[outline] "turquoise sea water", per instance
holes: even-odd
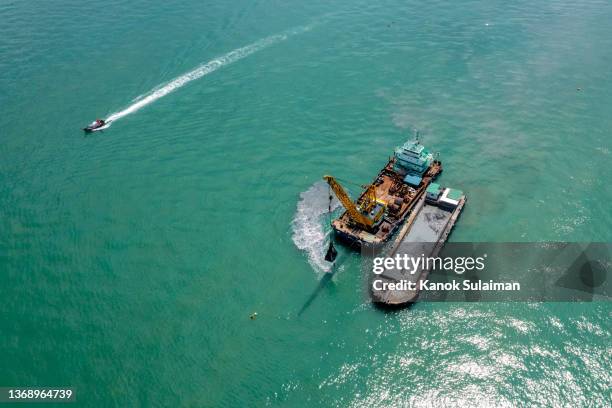
[[[420,128],[425,145],[440,153],[445,167],[441,182],[464,189],[470,200],[451,238],[455,241],[612,241],[611,189],[612,5],[609,1],[442,1],[420,2],[143,1],[0,2],[0,258],[2,320],[0,324],[0,386],[73,386],[83,406],[400,406],[404,403],[469,406],[511,405],[604,406],[610,404],[610,304],[423,304],[391,314],[373,308],[367,299],[357,255],[342,251],[343,265],[331,280],[320,286],[326,188],[317,183],[325,172],[360,183],[369,182],[393,149]],[[79,129],[96,117],[120,116],[107,131],[85,136]],[[148,98],[138,111],[129,107]]]

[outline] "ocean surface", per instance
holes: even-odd
[[[320,177],[328,173],[356,183],[368,183],[393,151],[419,129],[423,143],[438,153],[446,168],[440,182],[465,190],[469,201],[451,237],[452,241],[612,241],[612,138],[612,4],[609,0],[495,1],[173,1],[0,1],[0,386],[72,386],[82,406],[284,406],[368,407],[373,406],[609,406],[612,357],[610,334],[612,309],[609,303],[420,303],[409,309],[386,313],[370,305],[356,254],[341,249],[341,265],[330,280],[322,257],[326,236],[327,190]],[[80,129],[97,117],[114,119],[106,131],[85,135]]]

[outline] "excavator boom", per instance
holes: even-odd
[[[374,222],[363,214],[359,210],[355,204],[348,195],[344,189],[336,180],[333,176],[326,175],[322,178],[326,181],[342,204],[347,211],[351,219],[358,224],[365,228],[370,229],[374,224]],[[369,189],[368,191],[369,194],[373,194]]]

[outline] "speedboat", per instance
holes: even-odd
[[[97,119],[83,129],[86,133],[94,132],[97,131],[105,129],[110,125],[110,123],[100,119]]]

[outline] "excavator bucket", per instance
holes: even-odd
[[[328,248],[327,252],[325,256],[325,260],[328,262],[334,262],[337,256],[337,251],[333,245],[333,242],[330,241],[330,244]]]

